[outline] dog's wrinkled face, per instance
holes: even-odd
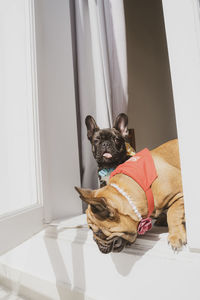
[[[97,162],[99,167],[113,167],[125,161],[126,157],[126,153],[125,138],[128,134],[128,128],[127,130],[128,121],[128,117],[124,114],[119,114],[114,123],[114,127],[110,129],[100,129],[97,125],[93,117],[89,116],[86,117],[87,135],[92,145],[92,149],[93,155]]]
[[[126,156],[126,153],[125,140],[117,130],[113,128],[114,129],[105,129],[96,131],[93,136],[92,141],[92,150],[94,157],[96,160],[99,166],[112,166],[116,164],[116,162],[123,160]]]
[[[93,237],[98,246],[99,250],[103,253],[115,252],[119,252],[123,250],[125,246],[132,244],[136,239],[137,235],[137,231],[138,221],[132,217],[131,209],[128,203],[123,203],[123,199],[119,198],[115,191],[109,191],[110,187],[107,186],[103,188],[95,191],[76,188],[76,189],[80,195],[80,198],[89,204],[88,208],[86,212],[87,216],[87,220],[89,228],[93,230]]]

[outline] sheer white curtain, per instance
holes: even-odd
[[[80,125],[81,153],[82,187],[89,187],[93,188],[97,187],[97,171],[96,164],[92,156],[91,147],[87,137],[85,122],[85,117],[89,114],[93,116],[100,127],[105,128],[111,127],[114,119],[118,113],[127,111],[128,98],[127,93],[127,68],[125,24],[123,0],[75,0],[75,17],[76,41],[78,84],[79,111]]]

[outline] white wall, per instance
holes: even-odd
[[[39,108],[41,143],[43,186],[45,206],[45,217],[47,221],[53,219],[81,213],[81,202],[77,199],[77,195],[74,190],[74,185],[80,185],[79,163],[77,133],[76,114],[74,88],[74,79],[72,53],[71,30],[69,7],[69,0],[63,0],[55,1],[53,0],[35,0],[36,29],[37,51]]]
[[[182,170],[183,186],[185,207],[188,243],[191,248],[200,250],[200,243],[199,232],[200,222],[199,213],[200,209],[199,190],[199,180],[200,158],[199,152],[200,146],[199,132],[200,124],[199,112],[200,112],[200,34],[200,4],[198,0],[174,0],[173,3],[171,1],[163,0],[163,4],[167,37],[172,78],[174,98],[176,113]]]
[[[170,75],[167,49],[162,9],[162,2],[159,0],[150,1],[146,0],[124,0],[125,10],[127,37],[128,65],[128,76],[129,80],[128,84],[129,100],[129,127],[134,128],[136,136],[136,148],[139,150],[144,147],[148,147],[151,149],[161,144],[166,141],[177,137],[173,98]]]

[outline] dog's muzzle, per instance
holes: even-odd
[[[131,244],[128,241],[121,237],[116,236],[109,240],[107,240],[101,239],[105,237],[105,236],[100,229],[96,234],[95,232],[94,238],[93,236],[95,242],[96,242],[100,251],[105,254],[112,252],[121,252],[124,248],[126,246]]]
[[[104,242],[99,242],[101,241],[94,238],[94,239],[96,242],[100,251],[105,254],[107,254],[111,252],[121,252],[127,244],[128,242],[122,238],[120,237],[114,237],[113,240],[106,243]]]

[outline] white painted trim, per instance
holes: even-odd
[[[44,209],[44,219],[47,224],[56,218],[61,218],[82,213],[82,203],[78,200],[74,186],[80,186],[80,174],[78,144],[76,116],[76,104],[75,100],[72,46],[69,0],[56,1],[52,0],[47,1],[33,0],[35,9],[36,43],[37,59],[38,97],[40,132],[41,160],[42,168],[43,197]]]
[[[200,159],[199,151],[200,147],[199,131],[200,127],[199,107],[200,95],[200,9],[198,0],[172,0],[174,1],[162,0],[166,32],[170,66],[174,99],[178,132],[182,173],[185,207],[188,245],[192,249],[200,249],[200,240],[199,236],[200,220],[199,214],[200,210],[199,189],[199,181]]]
[[[30,147],[34,147],[34,164],[35,162],[34,180],[36,188],[36,195],[37,203],[23,208],[17,211],[13,211],[7,214],[0,216],[0,254],[5,252],[21,243],[43,228],[43,198],[41,174],[40,140],[39,129],[38,106],[38,99],[37,76],[36,53],[35,26],[34,4],[34,0],[25,1],[25,7],[24,7],[26,22],[26,27],[27,35],[26,33],[27,40],[25,41],[27,45],[27,55],[30,59],[30,63],[27,64],[27,82],[28,90],[31,103],[28,112],[31,122],[33,121],[30,130],[32,135],[33,143],[31,142]]]
[[[27,1],[29,16],[29,20],[32,20],[29,24],[30,36],[31,37],[30,42],[30,50],[31,66],[30,75],[31,73],[32,93],[32,103],[33,123],[34,121],[33,128],[34,142],[35,160],[36,176],[37,194],[38,204],[43,204],[43,194],[42,181],[41,158],[40,137],[39,114],[38,91],[38,86],[37,67],[37,63],[36,42],[36,38],[35,15],[35,11],[34,0],[31,0]]]
[[[39,231],[44,228],[43,223],[43,207],[40,205],[35,205],[20,211],[1,217],[0,222],[0,255],[11,249],[15,247]]]

